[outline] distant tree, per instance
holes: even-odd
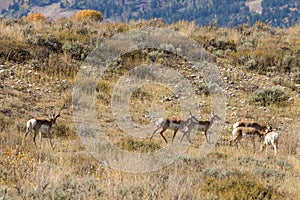
[[[88,20],[97,21],[102,21],[103,19],[102,13],[98,11],[94,10],[80,10],[82,11],[78,11],[74,16],[74,19],[77,21],[90,21]]]
[[[46,19],[47,18],[43,15],[39,13],[32,13],[27,16],[22,17],[23,22],[24,21],[29,21],[27,22],[34,21],[45,21]]]

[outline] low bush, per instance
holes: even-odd
[[[273,88],[266,88],[264,89],[260,89],[254,92],[254,93],[251,98],[250,96],[250,101],[254,103],[255,104],[262,106],[267,106],[273,104],[279,106],[284,106],[289,98],[281,89]]]

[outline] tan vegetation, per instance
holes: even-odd
[[[197,27],[193,23],[181,22],[169,25],[157,20],[134,22],[101,23],[93,21],[79,23],[67,18],[39,23],[32,23],[20,20],[3,20],[0,24],[0,175],[0,197],[6,199],[197,199],[300,199],[299,115],[300,111],[299,84],[299,67],[300,27],[296,26],[286,29],[275,29],[259,22],[252,27],[246,25],[233,29],[211,27]],[[77,72],[87,55],[104,39],[128,30],[150,26],[175,29],[191,37],[201,44],[215,59],[224,82],[224,91],[226,95],[226,118],[217,144],[205,158],[199,158],[199,148],[206,140],[200,133],[193,136],[193,142],[185,155],[181,155],[177,161],[167,167],[151,173],[139,174],[121,172],[110,168],[96,159],[82,143],[73,123],[72,91]],[[193,113],[206,119],[212,111],[208,85],[199,81],[201,78],[193,78],[193,71],[184,59],[169,53],[154,49],[130,52],[109,66],[96,87],[97,115],[101,126],[112,143],[124,150],[137,153],[149,153],[165,147],[165,142],[159,137],[140,139],[128,136],[114,124],[114,118],[110,108],[113,89],[121,77],[134,67],[153,62],[168,65],[190,80],[198,97],[201,113]],[[229,146],[233,123],[241,119],[258,121],[261,125],[268,121],[280,134],[279,146],[280,150],[275,158],[272,151],[254,153],[247,141],[240,141],[244,144],[238,149]],[[129,103],[133,121],[141,125],[150,124],[149,111],[153,105],[163,106],[166,116],[180,116],[180,105],[178,99],[172,96],[172,91],[160,85],[146,84],[134,92]],[[27,138],[25,147],[21,146],[27,120],[36,117],[46,117],[56,109],[61,110],[61,116],[52,130],[54,146],[54,151],[48,144],[36,149],[32,140]],[[172,131],[166,130],[165,135],[169,141],[172,136]],[[182,133],[178,132],[177,137],[181,139]],[[269,88],[273,98],[269,98]]]

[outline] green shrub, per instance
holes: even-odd
[[[88,46],[79,42],[75,42],[75,43],[71,45],[67,44],[64,44],[62,48],[64,51],[65,52],[71,55],[72,58],[76,60],[84,60],[88,54],[89,53],[89,49]]]
[[[239,165],[251,164],[258,165],[262,166],[263,165],[266,163],[266,160],[262,160],[254,158],[251,156],[244,156],[242,157],[238,157],[237,159],[237,163],[238,161]]]
[[[2,63],[5,61],[12,61],[18,63],[23,63],[31,59],[32,58],[31,51],[30,47],[16,40],[12,39],[8,39],[2,40],[0,38],[0,63]]]
[[[248,174],[242,174],[238,172],[234,172],[230,177],[221,179],[217,177],[211,176],[207,176],[204,180],[205,185],[201,189],[210,194],[214,194],[214,199],[284,199],[285,193],[279,193],[276,189],[269,185],[265,185],[261,182],[257,180],[257,178],[252,176]]]
[[[232,41],[226,41],[218,39],[213,38],[209,40],[204,44],[205,49],[206,48],[210,47],[214,47],[217,50],[224,50],[229,49],[233,51],[236,51],[236,44]]]
[[[284,106],[289,98],[281,89],[273,88],[267,88],[265,89],[260,89],[254,92],[254,93],[251,98],[250,97],[252,103],[262,106],[267,106],[273,104],[279,106]]]
[[[213,168],[209,168],[203,171],[201,174],[204,179],[209,177],[212,178],[220,180],[223,179],[229,178],[235,173],[231,170],[229,170],[221,169],[217,167],[211,167]]]
[[[158,144],[157,144],[150,142],[138,141],[134,140],[129,138],[130,139],[124,139],[120,141],[117,145],[118,146],[123,149],[134,152],[144,152],[142,153],[149,152],[153,152],[161,148],[160,147]]]
[[[286,176],[285,173],[279,172],[275,170],[267,169],[263,168],[265,169],[260,169],[256,172],[264,178],[267,179],[274,179],[278,181],[281,180],[283,180],[285,177]]]

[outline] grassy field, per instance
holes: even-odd
[[[93,198],[108,199],[300,199],[300,156],[299,152],[300,104],[299,94],[300,90],[300,27],[296,26],[286,29],[275,29],[259,22],[252,27],[245,25],[233,29],[210,27],[199,27],[183,21],[168,25],[159,20],[119,23],[74,22],[70,19],[58,19],[53,21],[37,22],[24,22],[20,20],[5,20],[0,23],[0,117],[0,195],[1,199],[89,199]],[[113,169],[96,159],[84,144],[75,128],[73,117],[72,92],[77,73],[84,60],[95,47],[104,40],[118,33],[144,27],[161,27],[175,30],[197,41],[214,59],[223,80],[226,106],[226,118],[222,119],[218,141],[205,157],[198,156],[201,147],[205,142],[204,135],[200,132],[193,135],[193,142],[187,149],[174,163],[159,170],[147,173],[128,173]],[[149,63],[164,64],[180,73],[191,82],[193,88],[196,92],[200,111],[193,114],[200,119],[208,119],[212,110],[209,86],[203,82],[201,77],[193,77],[193,70],[186,60],[170,53],[152,49],[145,51],[136,51],[123,55],[118,61],[111,64],[96,85],[95,97],[97,118],[102,129],[109,141],[119,148],[130,152],[147,154],[165,149],[167,145],[157,133],[150,142],[148,138],[134,138],[116,126],[111,104],[114,89],[119,80],[136,66]],[[181,110],[180,102],[166,86],[157,84],[146,84],[132,93],[129,103],[129,109],[133,121],[140,125],[153,125],[150,117],[151,109],[164,110],[164,116],[180,116]],[[276,158],[270,145],[267,152],[260,152],[258,139],[254,152],[250,141],[244,140],[238,148],[229,146],[233,123],[241,119],[255,120],[263,124],[269,121],[280,134],[279,151]],[[54,150],[52,150],[45,135],[41,148],[39,140],[37,149],[32,140],[32,132],[26,139],[25,146],[20,146],[26,127],[26,121],[33,117],[47,117],[53,112],[62,114],[53,129]],[[169,142],[173,133],[168,130],[165,134]],[[182,133],[178,132],[177,138],[181,138]]]

